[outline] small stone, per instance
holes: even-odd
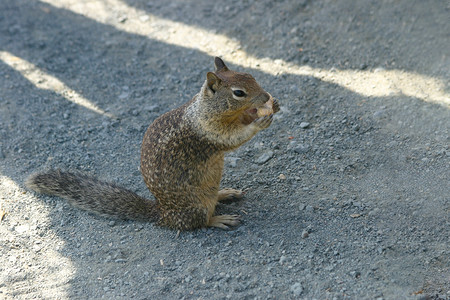
[[[227,157],[226,160],[228,162],[229,166],[233,168],[237,167],[237,161],[241,159],[240,158],[232,157]]]
[[[368,215],[372,217],[376,215],[380,212],[380,209],[378,208],[374,208],[373,210],[368,213]]]
[[[300,128],[305,129],[309,127],[310,125],[310,123],[308,122],[301,122],[300,124]]]
[[[143,15],[139,17],[140,21],[145,22],[149,20],[151,18],[147,15]]]
[[[156,104],[152,104],[154,105],[149,105],[144,108],[144,110],[145,110],[149,112],[158,112],[159,110],[159,106]]]
[[[125,91],[121,93],[118,98],[122,100],[128,98],[129,94],[129,93]]]
[[[135,231],[139,231],[144,229],[144,226],[141,224],[140,224],[136,226]]]
[[[20,225],[15,227],[15,231],[20,234],[24,233],[29,230],[29,225]]]
[[[350,274],[352,276],[355,278],[359,278],[361,275],[362,274],[358,271],[351,271]]]
[[[274,153],[271,151],[269,151],[265,153],[260,156],[255,162],[258,164],[263,164],[270,160],[273,156]]]
[[[380,119],[385,117],[386,115],[386,107],[382,106],[384,107],[382,107],[374,113],[373,114],[374,117]]]
[[[293,150],[295,153],[302,154],[307,153],[310,149],[310,147],[306,145],[300,144],[293,149]]]
[[[113,220],[109,222],[108,225],[112,227],[116,225],[116,222]]]
[[[309,212],[313,212],[314,211],[314,207],[310,205],[307,205],[306,207],[306,211]]]
[[[287,177],[283,174],[281,174],[277,177],[281,180],[285,180],[286,178]]]
[[[290,289],[292,293],[296,296],[300,296],[303,292],[303,288],[301,284],[299,283],[294,283],[296,284],[292,285]]]
[[[302,231],[301,237],[304,239],[310,236],[309,235],[308,229],[307,231],[306,229]]]
[[[279,260],[279,264],[283,264],[287,261],[287,257],[283,255],[282,255]]]

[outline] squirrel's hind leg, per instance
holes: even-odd
[[[218,201],[225,201],[237,199],[241,199],[243,196],[243,191],[230,188],[226,188],[221,190],[218,192]]]
[[[229,226],[235,226],[239,224],[240,216],[236,215],[224,215],[212,216],[208,218],[209,214],[207,209],[197,208],[183,208],[183,210],[176,210],[172,209],[166,210],[160,213],[160,218],[158,225],[184,231],[196,229],[204,227],[217,227],[223,229],[229,229]]]
[[[240,215],[220,215],[212,216],[212,213],[208,222],[208,227],[217,227],[223,229],[229,229],[229,226],[235,226],[239,225],[240,221]],[[218,191],[218,201],[222,201],[237,200],[241,199],[243,196],[243,191],[230,188],[226,188]]]
[[[217,227],[223,229],[229,229],[229,226],[235,226],[239,225],[240,221],[240,216],[238,215],[216,215],[218,216],[213,216],[209,219],[208,226],[211,227]]]
[[[208,201],[204,202],[198,206],[191,206],[179,208],[167,207],[160,206],[160,218],[158,223],[159,225],[183,231],[196,229],[204,227],[217,227],[223,229],[229,229],[230,226],[235,226],[239,224],[240,216],[236,215],[218,215],[214,216],[215,208],[217,201],[222,201],[234,199],[242,197],[243,193],[241,190],[229,189],[223,189],[218,192],[217,196],[215,196],[213,201]]]
[[[158,225],[184,231],[196,229],[201,228],[207,226],[208,222],[208,213],[207,209],[194,207],[187,207],[180,209],[165,209],[160,212],[160,219]]]

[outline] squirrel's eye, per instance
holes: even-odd
[[[235,90],[234,89],[233,94],[238,97],[242,97],[246,96],[246,93],[244,91],[240,90]]]

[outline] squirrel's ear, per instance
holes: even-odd
[[[215,62],[216,72],[219,71],[225,71],[229,70],[227,66],[225,64],[221,58],[217,57],[215,57],[214,64]]]
[[[211,72],[208,72],[207,75],[207,87],[214,93],[216,92],[219,87],[219,86],[221,83],[221,79],[215,74]]]

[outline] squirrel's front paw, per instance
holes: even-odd
[[[273,114],[272,114],[265,116],[255,119],[253,122],[257,127],[261,129],[265,129],[265,128],[269,127],[272,122],[273,118]]]
[[[274,98],[273,101],[272,108],[274,113],[277,113],[280,109],[279,103],[278,99]]]
[[[218,201],[227,201],[231,200],[240,199],[243,197],[243,191],[229,188],[225,188],[225,189],[220,190],[218,194]]]

